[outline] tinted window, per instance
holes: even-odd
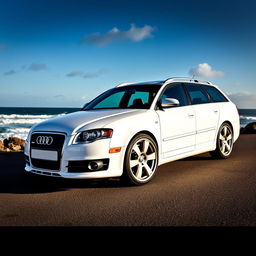
[[[215,88],[211,86],[203,86],[203,87],[211,97],[214,102],[224,102],[229,101],[223,96],[225,95],[221,95],[223,94]]]
[[[94,109],[111,108],[118,108],[121,100],[123,97],[125,92],[123,91],[119,92],[117,92],[111,95],[100,102],[95,106],[94,105]]]
[[[177,84],[178,85],[171,85],[165,89],[165,90],[161,98],[161,100],[165,98],[173,98],[178,100],[180,104],[180,106],[183,106],[188,105],[187,102],[186,96],[182,86]]]
[[[128,103],[128,107],[134,106],[133,105],[140,101],[144,104],[148,104],[149,102],[149,93],[147,92],[137,91],[133,94],[132,94],[130,98]]]
[[[188,91],[191,101],[192,104],[201,104],[208,103],[209,101],[207,94],[200,88],[200,86],[192,84],[186,84],[186,87]]]
[[[86,105],[86,107],[82,110],[103,109],[124,109],[128,108],[143,109],[148,109],[152,103],[155,96],[162,84],[152,84],[142,85],[138,84],[136,85],[118,87],[111,89],[105,92]]]

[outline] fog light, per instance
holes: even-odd
[[[101,161],[91,161],[90,163],[89,161],[88,168],[89,169],[93,171],[95,171],[101,169],[103,166],[103,162]]]

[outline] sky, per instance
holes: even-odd
[[[203,80],[208,80],[219,86],[236,103],[239,108],[256,108],[256,2],[251,0],[235,1],[223,0],[205,1],[128,0],[107,0],[103,1],[87,0],[58,1],[54,0],[0,0],[0,107],[80,107],[104,91],[123,82],[164,80],[170,77],[193,77]]]

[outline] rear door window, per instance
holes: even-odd
[[[193,105],[198,104],[202,104],[209,103],[210,101],[207,94],[200,88],[200,86],[192,84],[185,84],[185,86],[187,90],[191,100],[191,102]]]

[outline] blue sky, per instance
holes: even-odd
[[[194,75],[198,78],[209,80],[215,83],[228,94],[240,108],[256,108],[256,14],[256,4],[252,1],[185,1],[149,1],[118,0],[98,1],[93,0],[53,1],[9,0],[0,2],[0,106],[29,107],[79,107],[96,96],[103,91],[125,81],[142,81],[159,80],[174,76],[189,76]]]

